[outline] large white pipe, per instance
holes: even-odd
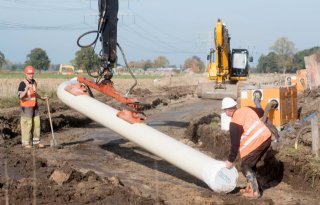
[[[67,105],[94,120],[111,129],[131,141],[137,144],[145,149],[169,162],[190,174],[205,182],[211,189],[217,192],[224,192],[226,193],[232,191],[236,186],[238,175],[236,168],[228,169],[226,168],[224,162],[216,160],[170,137],[143,123],[139,123],[131,124],[115,115],[119,111],[111,107],[86,95],[80,95],[76,96],[64,90],[67,85],[78,82],[74,79],[63,83],[58,88],[57,93],[58,97]]]

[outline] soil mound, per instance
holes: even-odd
[[[43,204],[157,204],[163,204],[162,199],[153,199],[150,197],[145,197],[131,188],[125,186],[117,177],[106,178],[102,178],[94,172],[90,171],[86,173],[82,173],[75,170],[66,164],[56,168],[48,166],[46,161],[40,158],[34,157],[34,150],[22,155],[13,153],[15,152],[5,153],[3,149],[1,151],[2,165],[7,170],[4,174],[0,172],[0,204],[5,204],[5,200],[12,204],[30,204],[34,203]],[[10,158],[6,158],[7,154],[10,154]]]
[[[212,153],[216,159],[223,159],[227,156],[230,146],[229,133],[221,130],[220,127],[220,115],[214,113],[197,119],[193,119],[190,123],[185,133],[188,139],[195,143],[200,145],[203,150],[208,151]]]

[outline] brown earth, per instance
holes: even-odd
[[[45,105],[40,103],[42,127],[42,142],[48,146],[44,149],[22,149],[20,140],[19,112],[17,107],[0,110],[0,156],[1,160],[0,173],[0,204],[181,204],[320,204],[320,182],[319,160],[311,155],[311,149],[310,130],[306,129],[307,123],[292,122],[285,126],[281,134],[281,139],[279,143],[275,143],[258,166],[259,182],[263,189],[263,196],[258,199],[249,199],[242,197],[237,191],[245,182],[244,177],[240,175],[237,189],[228,194],[219,194],[212,191],[201,181],[132,143],[66,106],[58,100],[53,100],[51,104],[51,111],[55,133],[59,146],[55,148],[50,148],[51,133]],[[196,86],[156,87],[149,86],[136,88],[132,94],[147,104],[145,112],[148,118],[147,124],[202,152],[217,159],[225,160],[229,150],[229,133],[220,130],[220,101],[197,99],[194,93]],[[319,111],[319,97],[320,89],[313,91],[305,91],[298,99],[301,120],[314,111]],[[117,108],[117,102],[104,96],[95,94],[98,100],[108,103]],[[300,131],[299,147],[296,151],[292,145]]]

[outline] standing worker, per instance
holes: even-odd
[[[18,90],[18,97],[20,98],[21,120],[21,128],[22,146],[26,148],[31,148],[34,146],[40,148],[46,147],[40,143],[40,122],[39,109],[37,101],[37,97],[42,100],[46,100],[49,98],[40,96],[37,92],[37,84],[34,78],[35,70],[33,66],[29,65],[25,67],[25,71],[26,79],[20,82]]]
[[[232,168],[236,159],[238,152],[240,153],[241,163],[241,171],[247,180],[247,188],[239,190],[244,196],[253,197],[260,197],[259,186],[256,177],[256,164],[262,157],[271,145],[271,137],[272,133],[266,125],[260,119],[263,115],[264,111],[260,108],[248,107],[244,107],[237,109],[237,102],[231,98],[227,97],[222,100],[222,109],[225,111],[226,115],[232,118],[230,124],[230,134],[231,146],[229,156],[227,161],[225,161],[227,168]]]

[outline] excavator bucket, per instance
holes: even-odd
[[[216,83],[214,82],[203,82],[205,83],[200,83],[197,88],[196,93],[199,98],[208,99],[217,99],[219,100],[224,98],[225,97],[230,97],[234,99],[237,99],[238,95],[238,85],[236,84],[225,84],[223,88],[216,88]]]

